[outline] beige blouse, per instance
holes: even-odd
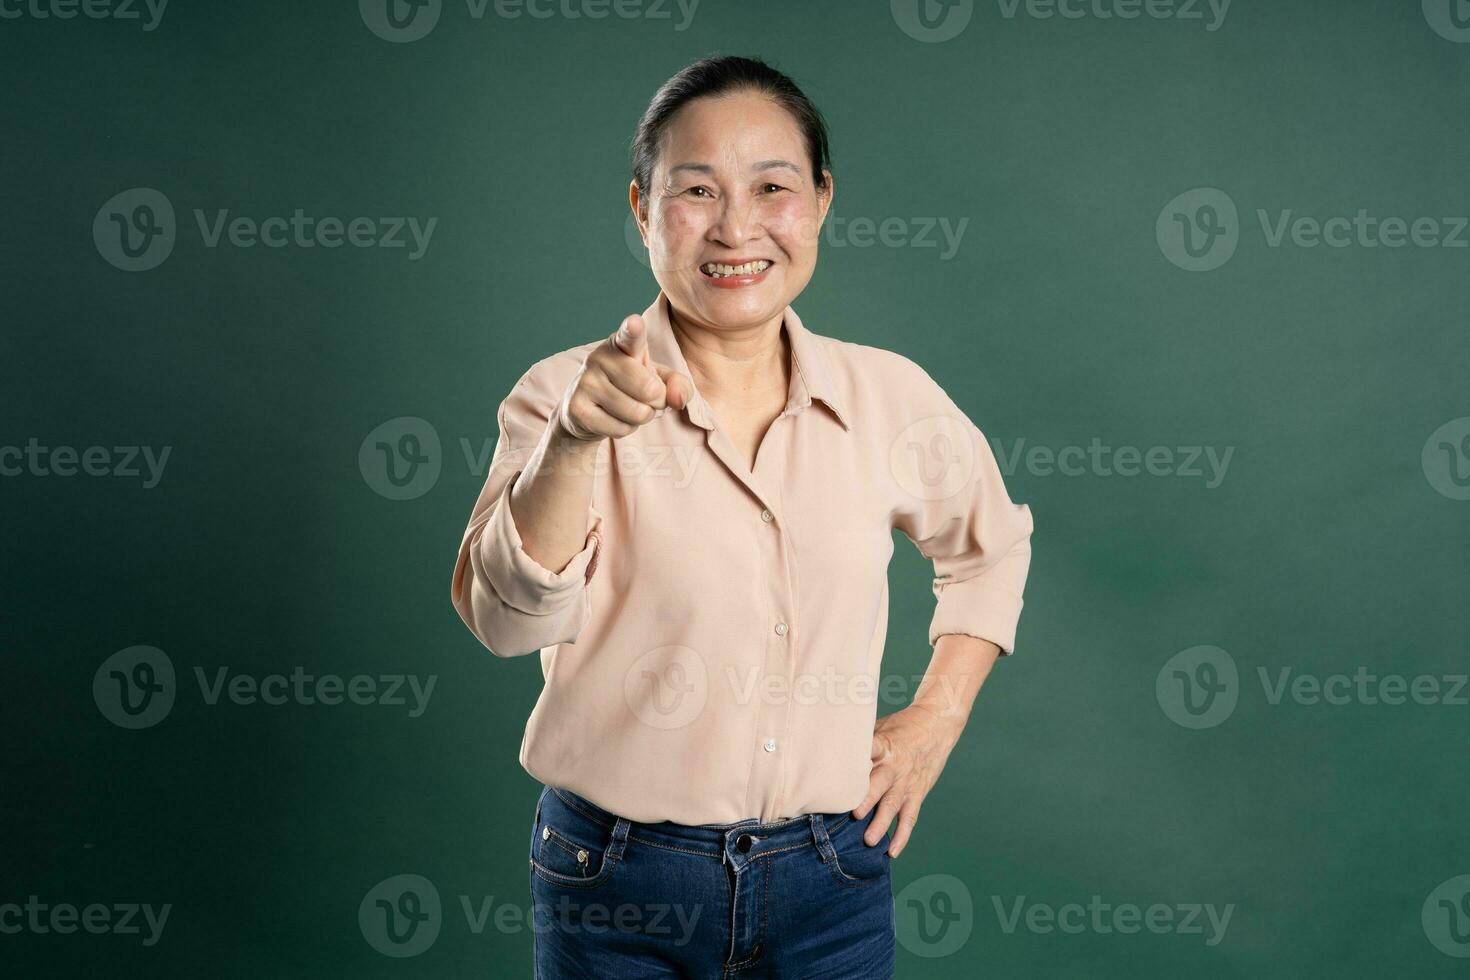
[[[752,472],[699,394],[624,438],[606,440],[598,452],[585,548],[560,570],[545,569],[526,554],[507,503],[509,490],[594,341],[547,357],[527,370],[498,408],[499,438],[485,486],[472,510],[453,574],[452,602],[474,635],[501,658],[540,651],[545,684],[527,724],[519,758],[527,773],[635,821],[704,824],[850,810],[866,795],[877,701],[896,706],[879,682],[888,611],[887,568],[897,527],[934,563],[936,604],[927,641],[948,633],[971,634],[1012,652],[1030,558],[1031,512],[1010,500],[989,443],[925,370],[898,353],[812,334],[789,306],[783,315],[794,363],[786,406],[763,437]],[[645,313],[650,357],[690,377],[660,293]]]

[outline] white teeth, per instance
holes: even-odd
[[[771,263],[766,260],[758,260],[738,266],[732,266],[720,263],[706,263],[701,269],[715,279],[735,275],[748,275],[758,273],[769,267]]]

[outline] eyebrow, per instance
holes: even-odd
[[[780,168],[788,169],[797,175],[801,175],[800,169],[794,164],[781,158],[756,162],[751,168],[752,172],[757,172]],[[670,167],[669,174],[671,176],[680,171],[689,171],[712,175],[715,169],[707,164],[687,162]]]

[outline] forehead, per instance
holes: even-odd
[[[745,92],[726,96],[698,98],[686,104],[672,118],[665,132],[657,167],[665,171],[682,163],[696,163],[716,166],[744,166],[750,161],[780,158],[799,162],[805,159],[804,142],[797,122],[788,112],[768,97],[756,93]]]

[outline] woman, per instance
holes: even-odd
[[[890,872],[997,656],[1011,653],[1030,556],[1031,512],[1011,502],[982,433],[919,366],[895,353],[816,335],[789,306],[813,275],[820,228],[834,197],[823,118],[790,79],[758,61],[724,56],[690,65],[657,92],[635,133],[630,200],[661,292],[644,313],[626,317],[610,337],[560,352],[531,366],[499,407],[499,445],[459,551],[451,595],[471,631],[499,657],[541,651],[545,686],[529,720],[519,760],[545,786],[536,809],[530,853],[538,977],[890,977],[896,952]],[[901,530],[934,562],[937,605],[928,633],[934,657],[910,705],[875,721],[893,527]]]

